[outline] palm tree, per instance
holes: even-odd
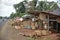
[[[54,1],[50,2],[44,1],[39,1],[39,5],[37,6],[37,10],[43,11],[54,10],[58,8],[59,8],[57,4],[58,3],[52,2]]]

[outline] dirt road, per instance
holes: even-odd
[[[13,21],[8,21],[4,26],[2,29],[1,34],[1,40],[29,40],[29,38],[27,37],[25,37],[17,34],[21,33],[20,32],[20,30],[17,30],[13,28],[15,27],[11,26],[11,22]]]
[[[3,25],[5,25],[5,23],[9,20],[7,19],[0,19],[0,35],[2,34],[1,33]],[[1,40],[1,35],[0,37],[0,40]]]

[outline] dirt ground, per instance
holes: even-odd
[[[1,34],[1,40],[28,40],[28,37],[25,37],[17,34],[21,33],[20,32],[20,30],[13,29],[15,28],[11,26],[11,21],[8,21],[4,26],[2,29]]]
[[[25,37],[26,36],[18,35],[20,33],[20,30],[15,29],[13,26],[11,26],[12,21],[9,21],[4,25],[4,27],[2,28],[2,31],[1,31],[1,40],[35,40],[35,39],[29,37]],[[36,39],[36,40],[42,40],[44,38],[44,40],[57,40],[57,38],[58,36],[57,36],[58,34],[52,34],[48,36],[40,37],[39,39]],[[48,39],[45,39],[48,38]],[[41,38],[42,38],[42,39]]]

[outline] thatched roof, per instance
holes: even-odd
[[[54,10],[50,12],[49,13],[60,16],[60,9],[55,9],[57,10]]]
[[[27,12],[30,14],[34,14],[33,15],[37,16],[41,13],[38,11],[37,11],[33,10],[35,11],[31,10]]]
[[[35,15],[39,15],[41,13],[49,14],[53,15],[60,16],[60,9],[55,9],[57,10],[49,11],[29,11],[28,13]]]

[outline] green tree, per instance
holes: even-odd
[[[14,4],[14,7],[16,11],[16,13],[24,13],[25,11],[25,7],[23,3],[23,2],[18,3],[20,4]]]
[[[12,18],[15,16],[15,17],[18,16],[20,17],[25,14],[26,8],[25,3],[28,4],[30,5],[27,6],[31,6],[27,9],[30,10],[36,10],[43,11],[54,10],[58,8],[59,8],[56,2],[52,2],[42,1],[35,0],[29,1],[32,3],[29,4],[28,1],[29,0],[25,0],[17,4],[14,4],[14,9],[15,7],[16,13],[14,14],[13,12],[11,15]],[[38,5],[37,6],[37,4],[38,4]]]
[[[35,11],[38,0],[32,0],[32,2],[33,6],[32,6],[34,9]]]
[[[51,2],[39,1],[39,5],[37,6],[37,10],[43,11],[54,10],[58,8],[59,8],[57,4],[58,3],[52,2],[54,1]]]
[[[13,18],[17,15],[12,12],[12,15],[11,13],[10,18]]]
[[[0,16],[0,20],[1,19],[4,17]]]
[[[17,4],[14,4],[14,9],[15,7],[16,13],[14,14],[15,18],[16,16],[20,17],[25,14],[25,8],[26,10],[24,3],[24,2],[27,3],[27,0],[25,0]],[[12,13],[12,15],[13,15],[13,14]]]
[[[30,4],[32,4],[29,6],[32,6],[28,9],[35,10],[45,11],[48,10],[53,10],[59,8],[56,2],[52,2],[54,1],[50,2],[44,1],[32,0]],[[25,13],[25,9],[26,9],[23,2],[27,3],[27,0],[24,0],[24,1],[14,5],[14,7],[17,13]],[[38,2],[38,6],[36,6],[37,4]]]

